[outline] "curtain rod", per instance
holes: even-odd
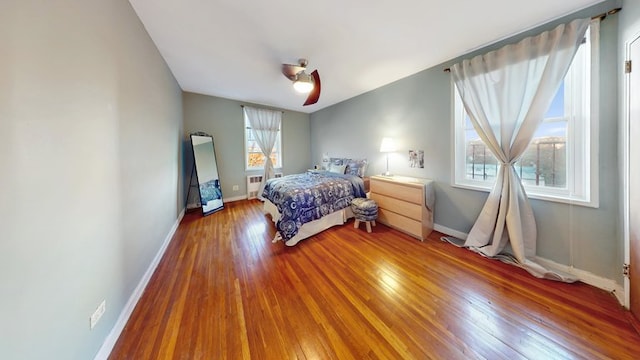
[[[609,15],[613,15],[617,13],[623,9],[620,6],[619,8],[615,8],[610,10],[606,12],[592,17],[591,19],[593,20],[598,19],[603,20]]]
[[[266,108],[262,108],[265,109],[275,111],[279,111],[277,110],[271,109]],[[283,110],[279,110],[281,112],[284,114],[286,112]],[[244,105],[239,105],[243,108],[246,106]]]
[[[613,15],[617,13],[623,9],[620,6],[619,8],[615,8],[608,11],[595,16],[591,17],[591,20],[600,19],[600,21],[604,20],[608,15]],[[446,68],[442,70],[445,72],[449,72],[451,71],[449,67]]]

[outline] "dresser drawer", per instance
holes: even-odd
[[[400,176],[387,177],[373,175],[370,180],[370,198],[376,201],[378,205],[378,221],[382,224],[387,225],[419,239],[424,240],[433,231],[433,214],[432,209],[426,207],[425,202],[426,190],[428,186],[432,192],[433,180]]]
[[[417,221],[422,221],[422,206],[414,203],[401,200],[384,195],[376,193],[371,193],[370,197],[378,203],[379,208],[389,210],[401,215],[408,217]]]
[[[411,202],[415,204],[421,205],[423,201],[422,197],[423,195],[423,185],[413,186],[410,184],[404,184],[394,183],[372,179],[370,182],[371,192],[402,200]]]
[[[421,222],[412,219],[395,213],[394,212],[379,208],[378,213],[378,221],[383,224],[387,225],[414,236],[422,240],[422,226]]]

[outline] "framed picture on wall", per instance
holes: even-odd
[[[424,168],[424,151],[422,150],[409,150],[409,166],[413,168]]]

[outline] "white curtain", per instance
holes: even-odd
[[[527,38],[519,42],[456,64],[451,69],[454,81],[476,132],[501,164],[496,181],[480,214],[468,236],[465,245],[473,250],[490,257],[509,258],[535,276],[564,281],[576,281],[572,276],[550,271],[535,262],[537,233],[534,215],[523,186],[513,165],[527,148],[552,101],[569,68],[589,24],[590,19],[578,19],[536,36]]]
[[[244,106],[244,114],[250,125],[252,133],[254,137],[265,157],[265,163],[264,172],[258,192],[258,198],[262,200],[262,194],[267,180],[274,177],[274,167],[270,156],[276,143],[280,127],[282,116],[282,112],[265,109],[256,108]]]

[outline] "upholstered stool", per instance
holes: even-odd
[[[360,222],[364,222],[366,225],[367,232],[371,234],[371,225],[376,226],[375,220],[377,219],[378,212],[378,208],[377,204],[373,199],[361,198],[354,198],[351,203],[351,208],[355,218],[354,228],[359,228]]]

